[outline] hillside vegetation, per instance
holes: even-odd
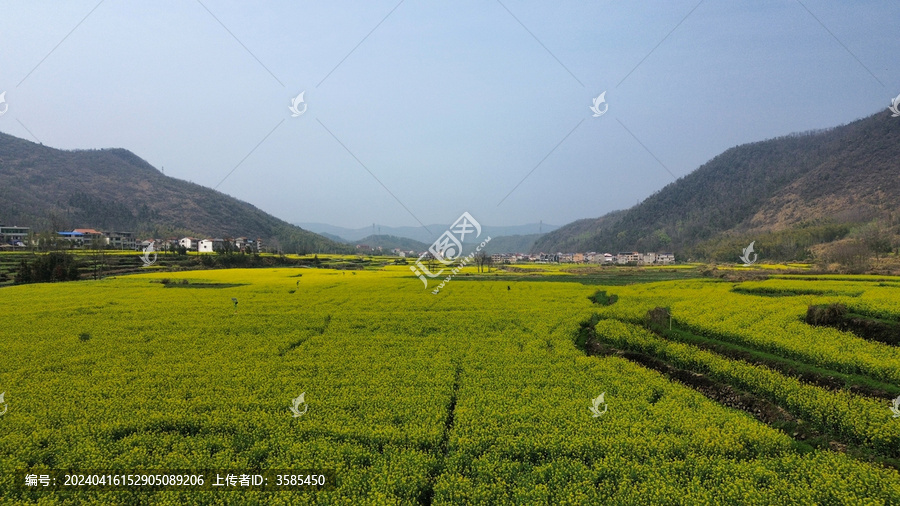
[[[136,155],[124,149],[69,151],[55,149],[0,133],[0,224],[28,226],[38,230],[60,230],[78,228],[132,231],[144,236],[161,238],[188,235],[204,237],[240,237],[261,238],[270,249],[291,252],[346,252],[348,247],[280,220],[249,204],[212,189],[166,176]]]
[[[615,212],[596,219],[579,220],[544,236],[537,241],[532,251],[673,251],[681,257],[735,262],[741,248],[755,240],[757,253],[770,260],[795,260],[815,258],[826,261],[846,247],[861,244],[872,254],[886,253],[900,245],[896,202],[900,199],[900,178],[897,173],[900,156],[900,122],[886,111],[836,128],[787,136],[734,147],[717,156],[691,173],[668,185],[631,209]],[[814,248],[822,243],[834,243],[835,248]]]

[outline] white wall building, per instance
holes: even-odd
[[[675,264],[675,258],[674,254],[670,253],[658,253],[656,257],[656,264]]]
[[[617,259],[617,263],[620,264],[637,263],[641,256],[638,252],[619,252],[616,257]]]
[[[104,232],[106,245],[107,245],[114,249],[127,250],[137,250],[137,243],[133,233],[129,232],[118,232],[114,231],[112,232]]]
[[[639,261],[640,264],[649,265],[655,264],[657,259],[657,253],[643,253]]]

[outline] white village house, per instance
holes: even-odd
[[[675,264],[675,255],[672,253],[658,253],[656,256],[656,264]]]
[[[190,237],[184,237],[178,241],[179,246],[184,248],[188,250],[196,250],[198,247],[197,239]]]
[[[638,262],[639,264],[648,265],[655,264],[657,259],[657,253],[649,252],[641,255],[641,257]]]

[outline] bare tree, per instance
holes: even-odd
[[[845,241],[835,244],[823,256],[823,260],[827,263],[836,263],[840,264],[845,272],[852,273],[862,273],[870,269],[872,253],[870,249],[863,241],[857,240]]]
[[[488,256],[485,252],[481,251],[476,253],[474,258],[477,268],[477,272],[481,273],[484,272],[485,266],[489,264],[490,260],[490,256]]]
[[[425,260],[426,260],[428,268],[430,272],[434,272],[438,267],[436,258],[430,253],[428,253]]]

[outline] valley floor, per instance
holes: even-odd
[[[760,281],[724,281],[674,273],[609,276],[584,283],[583,274],[548,272],[544,281],[506,275],[455,278],[435,296],[402,265],[353,271],[293,268],[215,270],[131,275],[96,281],[15,286],[0,289],[5,309],[0,315],[0,388],[8,410],[0,418],[0,504],[817,504],[888,504],[900,498],[900,418],[893,418],[891,399],[900,396],[900,353],[895,346],[833,327],[813,326],[804,321],[809,305],[843,304],[853,314],[886,322],[900,322],[900,277],[773,275]],[[20,478],[54,469],[90,471],[185,470],[244,471],[279,470],[326,475],[330,485],[319,491],[300,485],[281,490],[141,489],[25,487]]]

